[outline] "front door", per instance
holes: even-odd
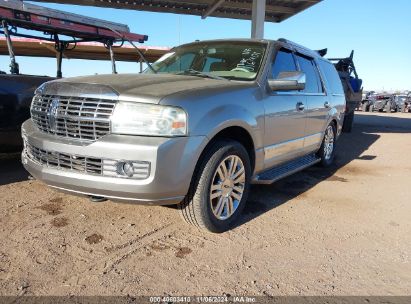
[[[300,92],[296,91],[289,91],[285,92],[270,92],[264,102],[265,110],[265,134],[264,139],[265,150],[265,168],[269,168],[298,156],[302,151],[304,146],[304,142],[306,118],[305,110],[306,96]],[[297,69],[293,53],[286,49],[282,49],[277,52],[272,68],[271,78],[276,79],[281,72],[286,72],[297,71]]]

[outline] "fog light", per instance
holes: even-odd
[[[130,178],[133,177],[134,173],[134,167],[132,162],[119,162],[118,165],[118,172],[122,175],[124,175]]]
[[[105,159],[103,162],[103,175],[109,177],[107,176],[114,177],[127,178],[141,180],[148,178],[150,174],[150,169],[151,167],[150,162],[142,161],[137,161],[119,160],[121,161]]]

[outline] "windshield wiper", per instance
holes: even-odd
[[[187,75],[200,77],[207,78],[222,80],[228,80],[226,78],[210,74],[210,73],[203,72],[192,69],[186,69],[188,70],[181,71],[176,73],[176,75]]]

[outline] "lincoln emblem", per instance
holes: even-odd
[[[50,131],[52,131],[54,134],[57,130],[57,120],[58,110],[60,101],[61,100],[57,97],[52,100],[50,107],[48,111],[48,116]]]

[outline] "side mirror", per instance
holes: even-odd
[[[268,80],[268,84],[269,88],[273,91],[285,91],[300,90],[304,90],[305,88],[306,81],[306,77],[305,73],[301,72],[297,72],[293,71],[295,72],[281,72],[279,75],[277,79],[270,79]]]

